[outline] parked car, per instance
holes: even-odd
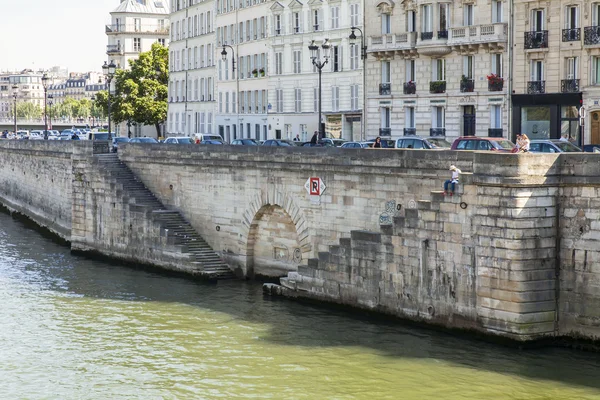
[[[382,148],[394,148],[395,144],[395,142],[393,139],[381,138],[381,142]],[[371,139],[365,142],[369,144],[369,147],[373,147],[373,145],[376,139]]]
[[[158,142],[156,139],[147,137],[134,137],[136,138],[131,138],[129,141],[129,143],[142,143],[157,144]]]
[[[337,139],[327,138],[323,138],[320,142],[326,143],[327,142],[331,144],[332,146],[337,147],[341,147],[343,144],[347,142],[347,140],[343,139]]]
[[[271,140],[266,140],[263,144],[263,146],[273,146],[286,147],[295,146],[294,142],[290,140],[274,139],[269,139]]]
[[[18,130],[15,134],[15,138],[21,140],[27,140],[29,136],[29,131],[25,130]]]
[[[410,136],[400,137],[401,138],[396,139],[395,144],[395,148],[410,149],[433,149],[437,150],[448,149],[448,151],[451,147],[451,143],[447,141],[444,137],[426,137]]]
[[[87,140],[102,140],[106,141],[109,140],[109,133],[107,132],[90,132],[86,134],[88,135],[83,135]],[[82,135],[78,135],[81,140],[82,136]],[[114,137],[113,133],[110,137]]]
[[[356,142],[347,142],[345,143],[344,143],[339,147],[344,148],[367,148],[369,147],[368,144],[364,143]]]
[[[129,138],[127,137],[113,137],[112,140],[111,152],[116,152],[118,151],[118,147],[120,143],[125,143],[129,142]]]
[[[165,139],[163,143],[166,144],[194,144],[194,141],[189,137],[170,137]]]
[[[207,140],[217,140],[223,142],[224,142],[224,140],[220,135],[214,134],[207,134],[197,133],[193,135],[193,140],[197,139],[201,142]]]
[[[29,140],[44,140],[44,138],[43,131],[39,130],[31,130],[29,134]]]
[[[48,140],[59,140],[60,138],[60,132],[56,130],[51,130],[49,131],[48,132]]]
[[[510,141],[504,138],[490,137],[481,137],[469,136],[467,137],[460,137],[454,140],[451,147],[452,150],[473,150],[486,151],[511,152],[516,152],[516,146]]]
[[[583,147],[583,151],[586,152],[600,153],[600,144],[590,144],[588,145],[584,145]]]
[[[200,144],[207,145],[224,145],[225,143],[221,140],[204,140],[200,142]]]
[[[259,144],[257,140],[249,138],[244,138],[246,139],[236,139],[231,142],[231,145],[235,145],[252,146],[258,146]]]
[[[552,139],[548,140],[532,140],[530,143],[530,152],[537,153],[551,153],[574,152],[582,152],[582,149],[567,141],[560,140],[556,139]]]

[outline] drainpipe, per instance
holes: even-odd
[[[514,0],[509,0],[509,20],[508,41],[509,51],[508,56],[509,66],[508,89],[508,96],[507,100],[508,104],[508,132],[507,137],[510,141],[512,139],[513,123],[513,109],[512,104],[513,82],[513,66],[514,30]]]

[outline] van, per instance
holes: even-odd
[[[193,135],[194,140],[199,138],[200,142],[207,140],[215,140],[219,141],[224,142],[223,138],[220,135],[216,134],[207,134],[197,133]]]

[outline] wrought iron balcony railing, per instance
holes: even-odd
[[[566,93],[575,93],[580,92],[580,90],[579,79],[568,79],[564,80],[561,80],[561,92]]]
[[[411,81],[404,83],[404,94],[415,94],[416,92],[416,83]]]
[[[382,83],[380,84],[379,85],[379,94],[382,95],[391,95],[391,84],[389,83]]]
[[[524,35],[525,42],[524,45],[525,49],[533,49],[548,48],[548,31],[533,31],[531,32],[525,32]]]
[[[573,28],[569,29],[563,29],[562,32],[562,41],[565,42],[578,41],[581,39],[580,36],[581,29],[579,28]]]
[[[391,128],[387,127],[389,128],[380,128],[379,131],[379,136],[391,136]]]
[[[503,130],[500,128],[489,128],[488,131],[488,137],[503,137]]]
[[[429,40],[433,39],[433,32],[421,32],[421,40]]]
[[[545,92],[545,81],[529,81],[527,84],[527,93],[530,94],[544,94]]]
[[[445,128],[430,128],[430,136],[445,136]]]
[[[491,91],[501,91],[503,90],[503,86],[504,80],[501,78],[497,78],[493,80],[488,80],[488,90]]]
[[[474,90],[474,80],[472,79],[464,79],[460,81],[460,92],[473,92]]]
[[[448,39],[448,30],[441,30],[437,32],[437,35],[438,39]]]
[[[584,45],[595,45],[600,44],[600,26],[590,26],[584,28]]]
[[[404,128],[404,135],[407,136],[412,136],[416,135],[416,128]]]
[[[447,92],[446,91],[446,81],[434,81],[430,82],[430,93],[438,93],[438,94]]]

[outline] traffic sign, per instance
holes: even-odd
[[[326,187],[323,181],[318,177],[309,177],[305,184],[305,188],[310,196],[321,196],[325,190],[327,188]]]
[[[584,119],[585,117],[586,119],[586,113],[587,115],[586,108],[583,106],[581,106],[579,110],[579,117]]]

